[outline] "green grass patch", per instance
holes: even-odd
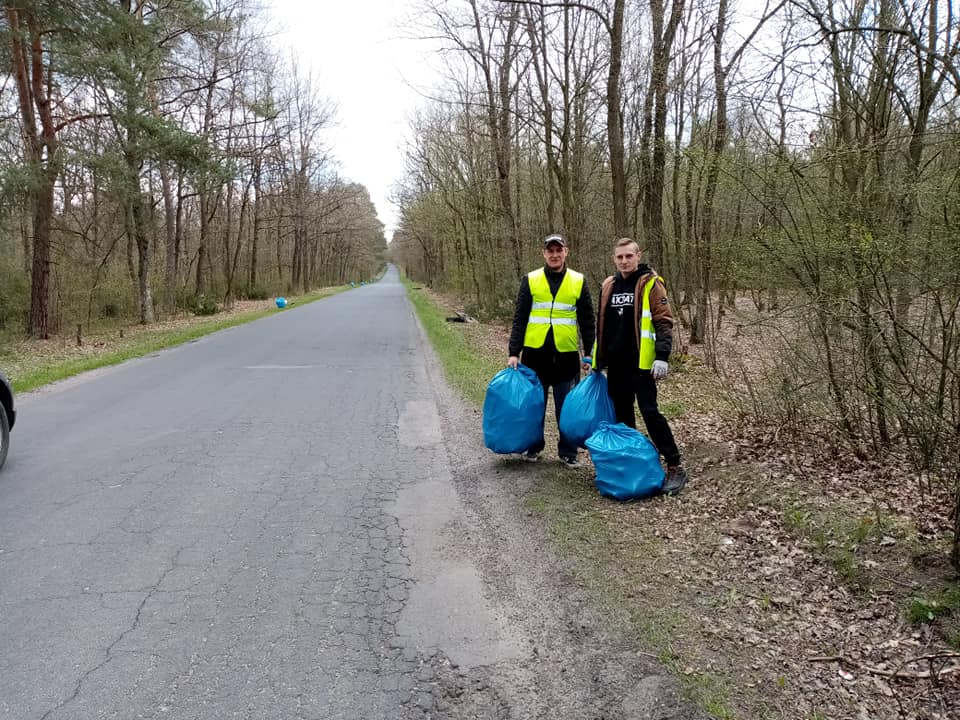
[[[657,404],[664,416],[669,419],[676,419],[682,417],[684,414],[684,406],[679,400],[667,400]]]
[[[901,520],[881,513],[866,515],[850,511],[841,505],[819,508],[803,501],[787,502],[783,514],[784,527],[793,535],[812,543],[819,558],[832,567],[841,583],[854,591],[869,591],[877,579],[870,568],[876,565],[876,558],[883,559],[885,545],[897,545],[900,552],[906,552],[916,541],[915,532]]]
[[[716,720],[732,720],[736,717],[729,706],[730,688],[715,675],[707,673],[698,673],[685,677],[684,685],[686,693],[694,702],[708,712],[710,716]]]
[[[787,509],[784,513],[784,525],[794,535],[812,542],[821,558],[833,568],[839,580],[845,585],[853,589],[862,589],[868,580],[860,563],[856,550],[868,536],[869,525],[835,511],[828,512],[814,508],[800,506]]]
[[[590,492],[580,473],[572,473],[561,468],[548,474],[544,473],[542,482],[534,492],[525,498],[525,505],[545,520],[548,534],[559,550],[565,555],[572,555],[591,561],[602,560],[616,542],[604,520],[599,513],[599,501],[594,493]]]
[[[910,534],[895,518],[884,514],[870,515],[854,514],[846,511],[842,506],[835,506],[827,509],[819,508],[801,502],[788,506],[783,513],[784,523],[787,529],[796,535],[812,541],[821,549],[836,546],[855,551],[861,547],[876,547],[889,537],[900,541],[909,540]]]
[[[939,617],[952,615],[960,609],[960,584],[952,584],[932,596],[911,598],[908,604],[907,611],[908,620],[917,625],[933,622]]]
[[[66,353],[48,356],[43,354],[13,357],[8,373],[15,392],[28,392],[44,385],[88,371],[114,365],[164,349],[182,344],[221,330],[251,322],[282,311],[275,308],[225,315],[220,315],[194,319],[187,325],[170,329],[151,328],[151,326],[138,326],[123,337],[111,339],[106,348],[85,354],[84,348],[70,349]],[[343,286],[319,289],[296,298],[295,305],[302,305],[336,294],[349,288]],[[88,348],[96,336],[87,337]]]
[[[478,406],[482,406],[486,389],[493,376],[505,367],[506,351],[504,347],[496,357],[492,351],[486,352],[477,349],[483,345],[478,340],[479,334],[483,332],[483,326],[477,323],[448,323],[444,311],[419,288],[404,278],[408,296],[445,370],[448,382],[462,395]]]

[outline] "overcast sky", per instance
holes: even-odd
[[[340,177],[366,186],[390,238],[397,221],[397,210],[388,200],[392,184],[400,178],[402,167],[402,145],[407,134],[407,117],[421,101],[418,90],[432,85],[428,43],[403,38],[412,1],[405,0],[270,0],[274,22],[285,31],[276,39],[277,47],[295,53],[304,72],[312,67],[320,92],[338,105],[337,126],[325,135],[340,165]]]
[[[282,55],[294,52],[304,73],[312,68],[320,92],[338,105],[337,125],[324,135],[338,162],[341,178],[366,185],[390,239],[398,221],[398,210],[390,202],[391,186],[401,177],[403,144],[408,133],[408,117],[440,83],[439,62],[432,42],[410,38],[418,32],[429,32],[412,16],[419,0],[265,0],[274,25],[282,30],[275,42]],[[734,28],[743,23],[748,31],[752,24],[744,15],[761,15],[765,0],[738,0]]]

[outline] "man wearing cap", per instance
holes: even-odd
[[[580,339],[584,349],[592,348],[595,340],[595,320],[589,291],[582,274],[566,267],[568,249],[566,239],[561,234],[549,234],[543,240],[544,266],[521,277],[509,346],[508,366],[515,368],[521,361],[536,373],[543,387],[545,398],[549,387],[553,388],[555,411],[558,422],[564,400],[579,378],[581,368],[589,371],[592,360],[580,352]],[[578,467],[578,448],[561,433],[558,444],[559,459],[566,467]],[[545,446],[543,438],[523,454],[524,459],[532,462],[538,460]]]

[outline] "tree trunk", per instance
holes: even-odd
[[[206,195],[206,191],[201,190],[199,201],[200,224],[199,229],[197,253],[197,263],[195,277],[194,293],[197,298],[204,294],[206,288],[205,273],[204,269],[206,261],[207,243],[209,231],[209,219],[208,210],[209,202]]]
[[[726,144],[727,133],[726,78],[727,71],[722,62],[722,44],[726,26],[727,0],[719,0],[714,45],[715,115],[715,135],[709,159],[705,190],[701,233],[702,241],[697,260],[699,268],[694,319],[690,340],[691,344],[701,344],[707,340],[707,329],[710,317],[709,309],[712,290],[712,278],[714,215],[714,206],[720,168]]]
[[[173,197],[169,167],[166,162],[161,162],[159,167],[164,208],[165,257],[163,310],[169,316],[174,313],[176,302],[176,288],[178,264],[177,227],[177,208]]]
[[[145,224],[143,198],[138,194],[133,199],[133,216],[136,245],[138,251],[137,278],[138,298],[140,322],[144,324],[154,323],[155,318],[150,280],[150,255],[149,238],[147,234]]]
[[[665,136],[668,111],[667,95],[668,91],[667,82],[673,44],[677,29],[683,12],[684,0],[673,0],[669,18],[664,25],[666,10],[663,0],[651,0],[651,19],[653,35],[653,45],[650,87],[648,101],[652,107],[652,126],[649,137],[650,157],[646,165],[649,175],[641,180],[645,184],[643,216],[644,236],[642,247],[648,252],[651,261],[655,266],[663,261],[663,197],[665,184],[666,146]]]
[[[33,255],[31,271],[31,297],[29,331],[34,337],[45,339],[49,338],[49,312],[51,247],[50,242],[53,211],[53,183],[43,182],[35,191],[35,208],[33,224]]]
[[[30,199],[33,210],[31,278],[31,302],[27,329],[32,336],[44,339],[49,337],[51,242],[55,181],[59,173],[60,156],[58,139],[45,75],[43,34],[36,18],[28,9],[20,8],[15,3],[7,2],[6,9],[9,31],[12,67],[17,89],[21,128],[27,162],[35,167],[40,179],[30,190]]]
[[[234,253],[229,266],[226,283],[226,290],[224,296],[224,304],[232,303],[234,295],[234,281],[240,261],[240,257],[243,246],[243,237],[250,197],[250,190],[252,183],[252,178],[249,178],[244,189],[239,214]]]
[[[953,539],[950,558],[952,566],[957,574],[960,575],[960,480],[955,479],[955,488],[953,508]]]
[[[150,245],[146,227],[144,199],[139,189],[142,160],[135,151],[139,144],[139,136],[132,132],[128,140],[129,146],[126,155],[126,168],[128,176],[127,186],[132,189],[126,199],[126,229],[128,240],[128,268],[132,274],[138,302],[139,320],[141,324],[153,323],[155,320],[150,282]],[[136,263],[133,259],[131,245],[135,246],[137,253]]]
[[[528,33],[532,47],[532,63],[536,78],[542,107],[543,136],[547,170],[545,180],[547,196],[547,224],[551,231],[557,228],[557,190],[553,180],[553,175],[559,177],[559,170],[554,147],[554,127],[553,108],[550,99],[548,78],[549,62],[546,44],[546,27],[543,21],[543,11],[540,12],[539,23],[535,22],[529,7],[525,6]]]
[[[223,221],[222,234],[222,273],[226,282],[226,288],[223,298],[224,307],[232,307],[232,272],[231,268],[233,256],[232,247],[233,221],[234,211],[233,203],[235,187],[234,182],[228,182],[226,190],[225,209]]]
[[[623,120],[620,89],[623,48],[623,31],[625,0],[615,0],[612,21],[610,25],[610,58],[607,85],[607,128],[612,188],[612,197],[614,216],[614,231],[618,238],[628,236],[630,232],[627,216],[625,170],[624,161]]]
[[[476,0],[471,0],[478,55],[478,63],[485,84],[486,100],[486,120],[491,139],[493,164],[496,175],[502,235],[511,254],[514,274],[519,277],[522,272],[522,256],[516,223],[510,186],[511,164],[511,117],[513,86],[511,74],[515,49],[514,36],[520,19],[517,7],[510,8],[505,31],[505,39],[502,45],[503,54],[499,59],[499,68],[494,69],[494,60],[488,53]]]
[[[257,264],[258,246],[262,219],[261,207],[263,200],[261,184],[261,179],[260,160],[256,159],[253,174],[255,200],[253,210],[253,226],[251,235],[250,250],[250,257],[248,279],[248,285],[251,290],[257,286],[257,274],[258,268]]]

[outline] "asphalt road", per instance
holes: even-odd
[[[546,460],[536,465],[495,456],[482,448],[479,412],[450,393],[393,268],[383,280],[149,357],[84,375],[18,397],[18,421],[6,466],[0,474],[0,720],[172,719],[463,720],[657,720],[702,718],[681,701],[675,682],[595,611],[552,550],[523,500],[533,486],[564,470]],[[594,491],[584,473],[583,492]]]
[[[444,551],[443,528],[460,510],[452,485],[433,392],[426,374],[424,343],[394,269],[382,281],[108,370],[99,371],[17,398],[20,413],[7,466],[0,475],[0,717],[7,718],[364,718],[422,717],[434,711],[429,660],[438,649],[466,666],[494,663],[519,652],[483,596],[479,573],[469,560]]]

